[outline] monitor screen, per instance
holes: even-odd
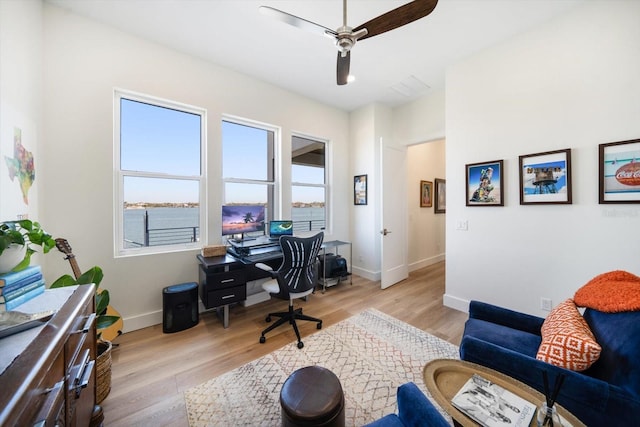
[[[222,205],[222,235],[244,234],[259,231],[264,231],[265,225],[265,207],[262,205]]]
[[[293,222],[290,220],[278,220],[276,221],[271,221],[269,224],[269,235],[271,238],[275,238],[279,237],[283,235],[293,235]]]

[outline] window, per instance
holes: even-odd
[[[224,188],[223,205],[260,205],[265,207],[265,221],[273,219],[276,206],[275,175],[275,169],[276,157],[275,152],[276,128],[245,121],[233,119],[235,121],[227,120],[222,121],[222,137],[223,153],[222,164]]]
[[[205,197],[206,191],[205,170],[206,113],[203,109],[122,91],[116,91],[114,110],[115,169],[116,201],[115,218],[116,256],[163,252],[201,247],[200,236],[205,236]]]
[[[324,230],[326,226],[326,194],[327,190],[326,181],[326,142],[295,135],[292,138],[292,151],[291,155],[292,169],[291,173],[292,179],[292,217],[295,231],[311,231]]]

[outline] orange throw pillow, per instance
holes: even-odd
[[[622,270],[616,270],[596,276],[579,289],[574,296],[575,304],[581,307],[588,307],[599,311],[613,313],[611,312],[634,311],[640,310],[640,277]]]
[[[536,356],[537,359],[554,365],[575,371],[583,371],[590,367],[600,356],[601,348],[595,339],[588,325],[578,310],[572,299],[568,299],[553,309],[544,321],[541,329],[542,341]]]

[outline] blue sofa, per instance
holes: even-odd
[[[483,365],[515,378],[539,391],[544,393],[542,370],[547,371],[551,385],[559,374],[564,374],[565,378],[557,402],[571,412],[588,426],[626,426],[637,425],[640,421],[640,311],[606,313],[587,308],[583,315],[602,350],[599,359],[587,370],[580,372],[572,371],[537,360],[536,355],[541,342],[540,329],[545,319],[472,300],[469,309],[469,318],[466,323],[460,347],[461,359]]]
[[[397,398],[398,414],[389,414],[365,427],[451,427],[447,421],[433,405],[424,394],[414,383],[409,382],[398,387]]]

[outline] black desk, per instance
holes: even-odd
[[[247,297],[246,288],[246,282],[271,277],[267,272],[258,268],[252,262],[228,254],[224,256],[205,257],[198,253],[199,269],[200,297],[206,309],[217,308],[223,310],[223,324],[226,329],[229,324],[229,304],[245,301]],[[271,259],[259,261],[276,269],[280,266],[282,256],[276,253]]]

